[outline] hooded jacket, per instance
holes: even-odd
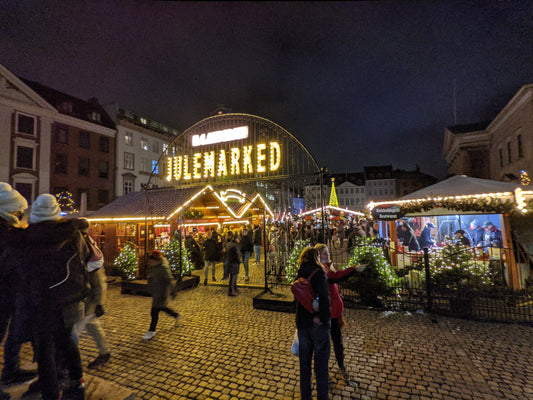
[[[83,237],[79,228],[79,220],[75,219],[67,220],[63,219],[56,221],[45,221],[29,225],[23,233],[24,243],[24,250],[23,259],[18,274],[23,280],[27,295],[32,305],[47,307],[58,299],[50,298],[49,289],[51,271],[63,269],[65,265],[58,265],[58,261],[51,255],[51,250],[64,249],[69,252],[78,251],[82,260],[86,262],[90,255],[90,250]]]
[[[170,269],[168,260],[164,257],[162,257],[160,262],[156,265],[152,267],[148,277],[148,287],[153,299],[152,304],[152,308],[157,308],[166,307],[170,300],[172,285],[172,275]]]

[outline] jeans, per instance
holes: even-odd
[[[100,355],[110,354],[110,351],[108,345],[106,341],[104,332],[101,325],[100,320],[95,314],[91,314],[85,319],[87,320],[86,325],[87,332],[92,336],[94,340]]]
[[[244,252],[243,258],[243,262],[245,273],[245,278],[248,278],[249,276],[249,260],[251,256],[251,253],[249,252]]]
[[[329,326],[325,325],[318,325],[314,324],[312,328],[298,329],[299,347],[300,377],[300,392],[302,400],[312,400],[311,377],[311,367],[314,354],[314,368],[317,386],[317,399],[321,400],[328,399],[328,392],[329,374],[328,367],[330,351],[330,337]]]
[[[205,272],[205,280],[207,283],[208,277],[209,266],[213,267],[212,268],[212,277],[214,281],[215,279],[215,269],[216,261],[209,261],[205,260],[204,262]]]
[[[158,321],[159,312],[162,311],[175,318],[178,316],[178,313],[171,309],[167,307],[161,307],[157,308],[152,308],[151,311],[151,322],[150,326],[149,331],[156,331],[156,329]]]
[[[261,251],[261,246],[259,245],[254,245],[254,251],[255,259],[255,263],[258,264],[260,263]]]
[[[342,335],[340,325],[340,320],[334,317],[331,321],[331,327],[330,329],[331,339],[333,343],[334,351],[337,363],[340,368],[344,368],[344,349]]]
[[[230,273],[229,278],[228,294],[233,294],[236,292],[237,288],[237,281],[238,273]]]

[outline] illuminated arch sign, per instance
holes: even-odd
[[[249,174],[261,174],[277,171],[281,164],[281,147],[278,141],[270,141],[266,143],[261,143],[231,147],[228,149],[210,150],[188,154],[182,154],[167,157],[166,166],[167,173],[166,178],[167,182],[176,181],[187,181],[218,177],[239,176]],[[213,135],[224,131],[209,133],[205,135],[196,135],[192,137],[193,146],[226,142],[226,138],[222,135]]]
[[[210,117],[196,123],[173,140],[161,156],[158,163],[160,173],[159,177],[168,185],[189,185],[244,182],[253,182],[257,180],[284,179],[315,174],[318,168],[315,160],[296,138],[280,126],[263,118],[247,114],[237,114],[229,113]]]

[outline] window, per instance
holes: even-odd
[[[85,131],[80,131],[79,134],[79,147],[82,148],[86,149],[90,149],[90,133]]]
[[[125,152],[124,155],[124,169],[133,170],[134,168],[134,154]]]
[[[101,114],[97,112],[91,112],[90,115],[90,119],[97,122],[101,122]]]
[[[507,142],[507,147],[508,163],[510,164],[512,162],[511,151],[511,142]]]
[[[17,182],[14,183],[14,187],[28,202],[30,204],[33,196],[33,184],[29,183]]]
[[[89,158],[83,157],[79,157],[79,172],[78,172],[80,176],[89,176],[90,168],[90,162]]]
[[[124,183],[124,194],[127,194],[133,191],[133,181],[129,180],[125,180]]]
[[[98,207],[100,207],[108,203],[109,201],[109,191],[107,190],[98,190]]]
[[[503,167],[504,166],[503,155],[503,150],[501,147],[499,150],[499,155],[500,167]]]
[[[141,147],[143,150],[148,151],[149,149],[149,143],[147,139],[143,137],[141,137],[141,142],[140,140]]]
[[[146,158],[141,158],[141,161],[140,170],[144,172],[149,172],[151,171],[150,166],[151,168],[150,160]]]
[[[109,139],[108,137],[100,136],[99,141],[99,151],[103,153],[109,153]]]
[[[23,134],[34,135],[36,134],[36,118],[33,117],[28,115],[20,114],[21,113],[17,114],[17,130],[16,128],[17,133]]]
[[[152,169],[151,167],[152,173],[157,174],[159,173],[158,165],[157,160],[152,160]]]
[[[73,105],[71,102],[65,101],[64,101],[59,108],[63,111],[65,112],[72,113],[73,111]]]
[[[16,168],[21,168],[34,170],[34,149],[30,147],[18,146],[16,148]]]
[[[154,140],[152,147],[153,152],[158,154],[159,152],[159,142],[155,141]]]
[[[124,140],[125,138],[125,144],[128,145],[133,145],[133,133],[131,132],[126,132],[125,135]]]
[[[99,177],[107,179],[109,176],[109,163],[106,161],[101,161],[99,164]]]
[[[518,158],[520,159],[524,157],[522,141],[522,136],[520,133],[517,137],[517,146]]]
[[[54,173],[59,174],[67,174],[67,154],[57,153],[55,156],[54,169]]]
[[[68,127],[66,126],[61,125],[57,125],[56,130],[56,143],[68,144]]]
[[[165,152],[167,150],[168,146],[168,144],[164,143],[162,145],[162,152]]]
[[[354,194],[354,188],[350,188],[350,193],[353,194]]]

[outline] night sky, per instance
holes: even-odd
[[[533,83],[533,1],[416,1],[248,3],[232,2],[215,3],[132,1],[47,1],[1,0],[0,5],[0,63],[15,74],[83,99],[97,97],[101,104],[116,102],[137,113],[181,130],[208,116],[222,103],[236,112],[249,113],[269,119],[285,128],[302,142],[322,165],[335,172],[361,171],[365,165],[391,165],[395,168],[411,170],[418,164],[423,172],[442,178],[447,175],[442,153],[444,131],[447,126],[492,120],[522,85]]]

